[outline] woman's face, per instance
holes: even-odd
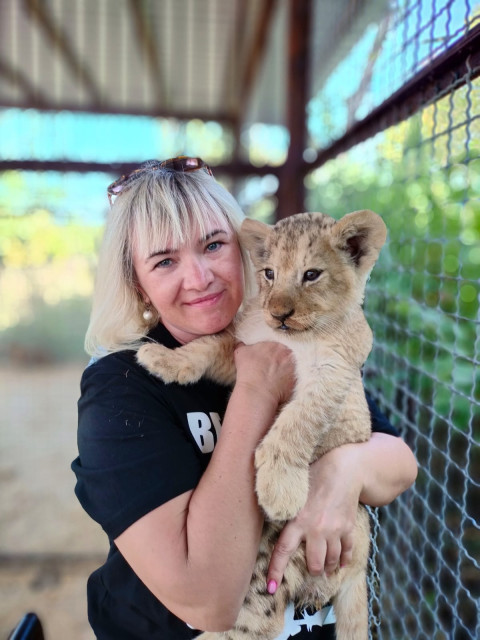
[[[134,251],[134,266],[140,288],[145,298],[160,314],[162,323],[179,342],[183,344],[201,336],[216,333],[227,327],[235,315],[243,299],[244,289],[242,258],[235,233],[226,222],[211,223],[206,235],[194,231],[188,242],[178,248],[167,247],[158,247],[149,255],[139,255],[138,251]]]

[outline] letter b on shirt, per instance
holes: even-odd
[[[219,433],[221,424],[219,415],[213,411],[209,415],[203,412],[191,412],[187,413],[187,417],[189,428],[200,450],[204,453],[211,453],[214,449]]]

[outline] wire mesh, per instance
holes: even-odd
[[[461,640],[480,638],[480,367],[479,299],[480,295],[480,82],[474,79],[479,70],[470,67],[466,78],[452,78],[452,84],[409,119],[343,154],[308,176],[309,210],[320,210],[337,217],[355,209],[370,208],[383,215],[390,236],[370,279],[365,308],[375,336],[375,346],[365,368],[365,383],[416,454],[420,473],[414,486],[388,507],[372,512],[373,536],[370,578],[371,637],[381,640]],[[397,4],[385,37],[384,56],[379,53],[369,88],[371,92],[379,77],[396,76],[388,90],[398,89],[398,77],[403,83],[477,23],[480,8],[461,1],[428,2],[408,0]]]

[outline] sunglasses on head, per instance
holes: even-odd
[[[203,160],[197,157],[180,156],[163,161],[150,160],[143,163],[136,169],[127,174],[123,175],[108,186],[107,191],[110,204],[112,206],[112,196],[117,196],[123,191],[127,189],[140,175],[157,170],[164,170],[183,173],[193,172],[198,170],[203,169],[211,176],[213,176],[211,169]]]

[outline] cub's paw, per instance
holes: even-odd
[[[141,364],[151,373],[162,379],[167,383],[177,382],[181,384],[186,384],[197,381],[203,373],[203,370],[199,371],[195,362],[191,359],[187,353],[182,352],[182,348],[172,350],[158,344],[148,343],[139,348],[137,355],[137,361]]]
[[[277,521],[291,520],[302,509],[306,502],[308,494],[309,476],[308,466],[293,463],[285,458],[285,454],[280,449],[261,443],[255,453],[256,479],[256,491],[259,503],[270,520]]]

